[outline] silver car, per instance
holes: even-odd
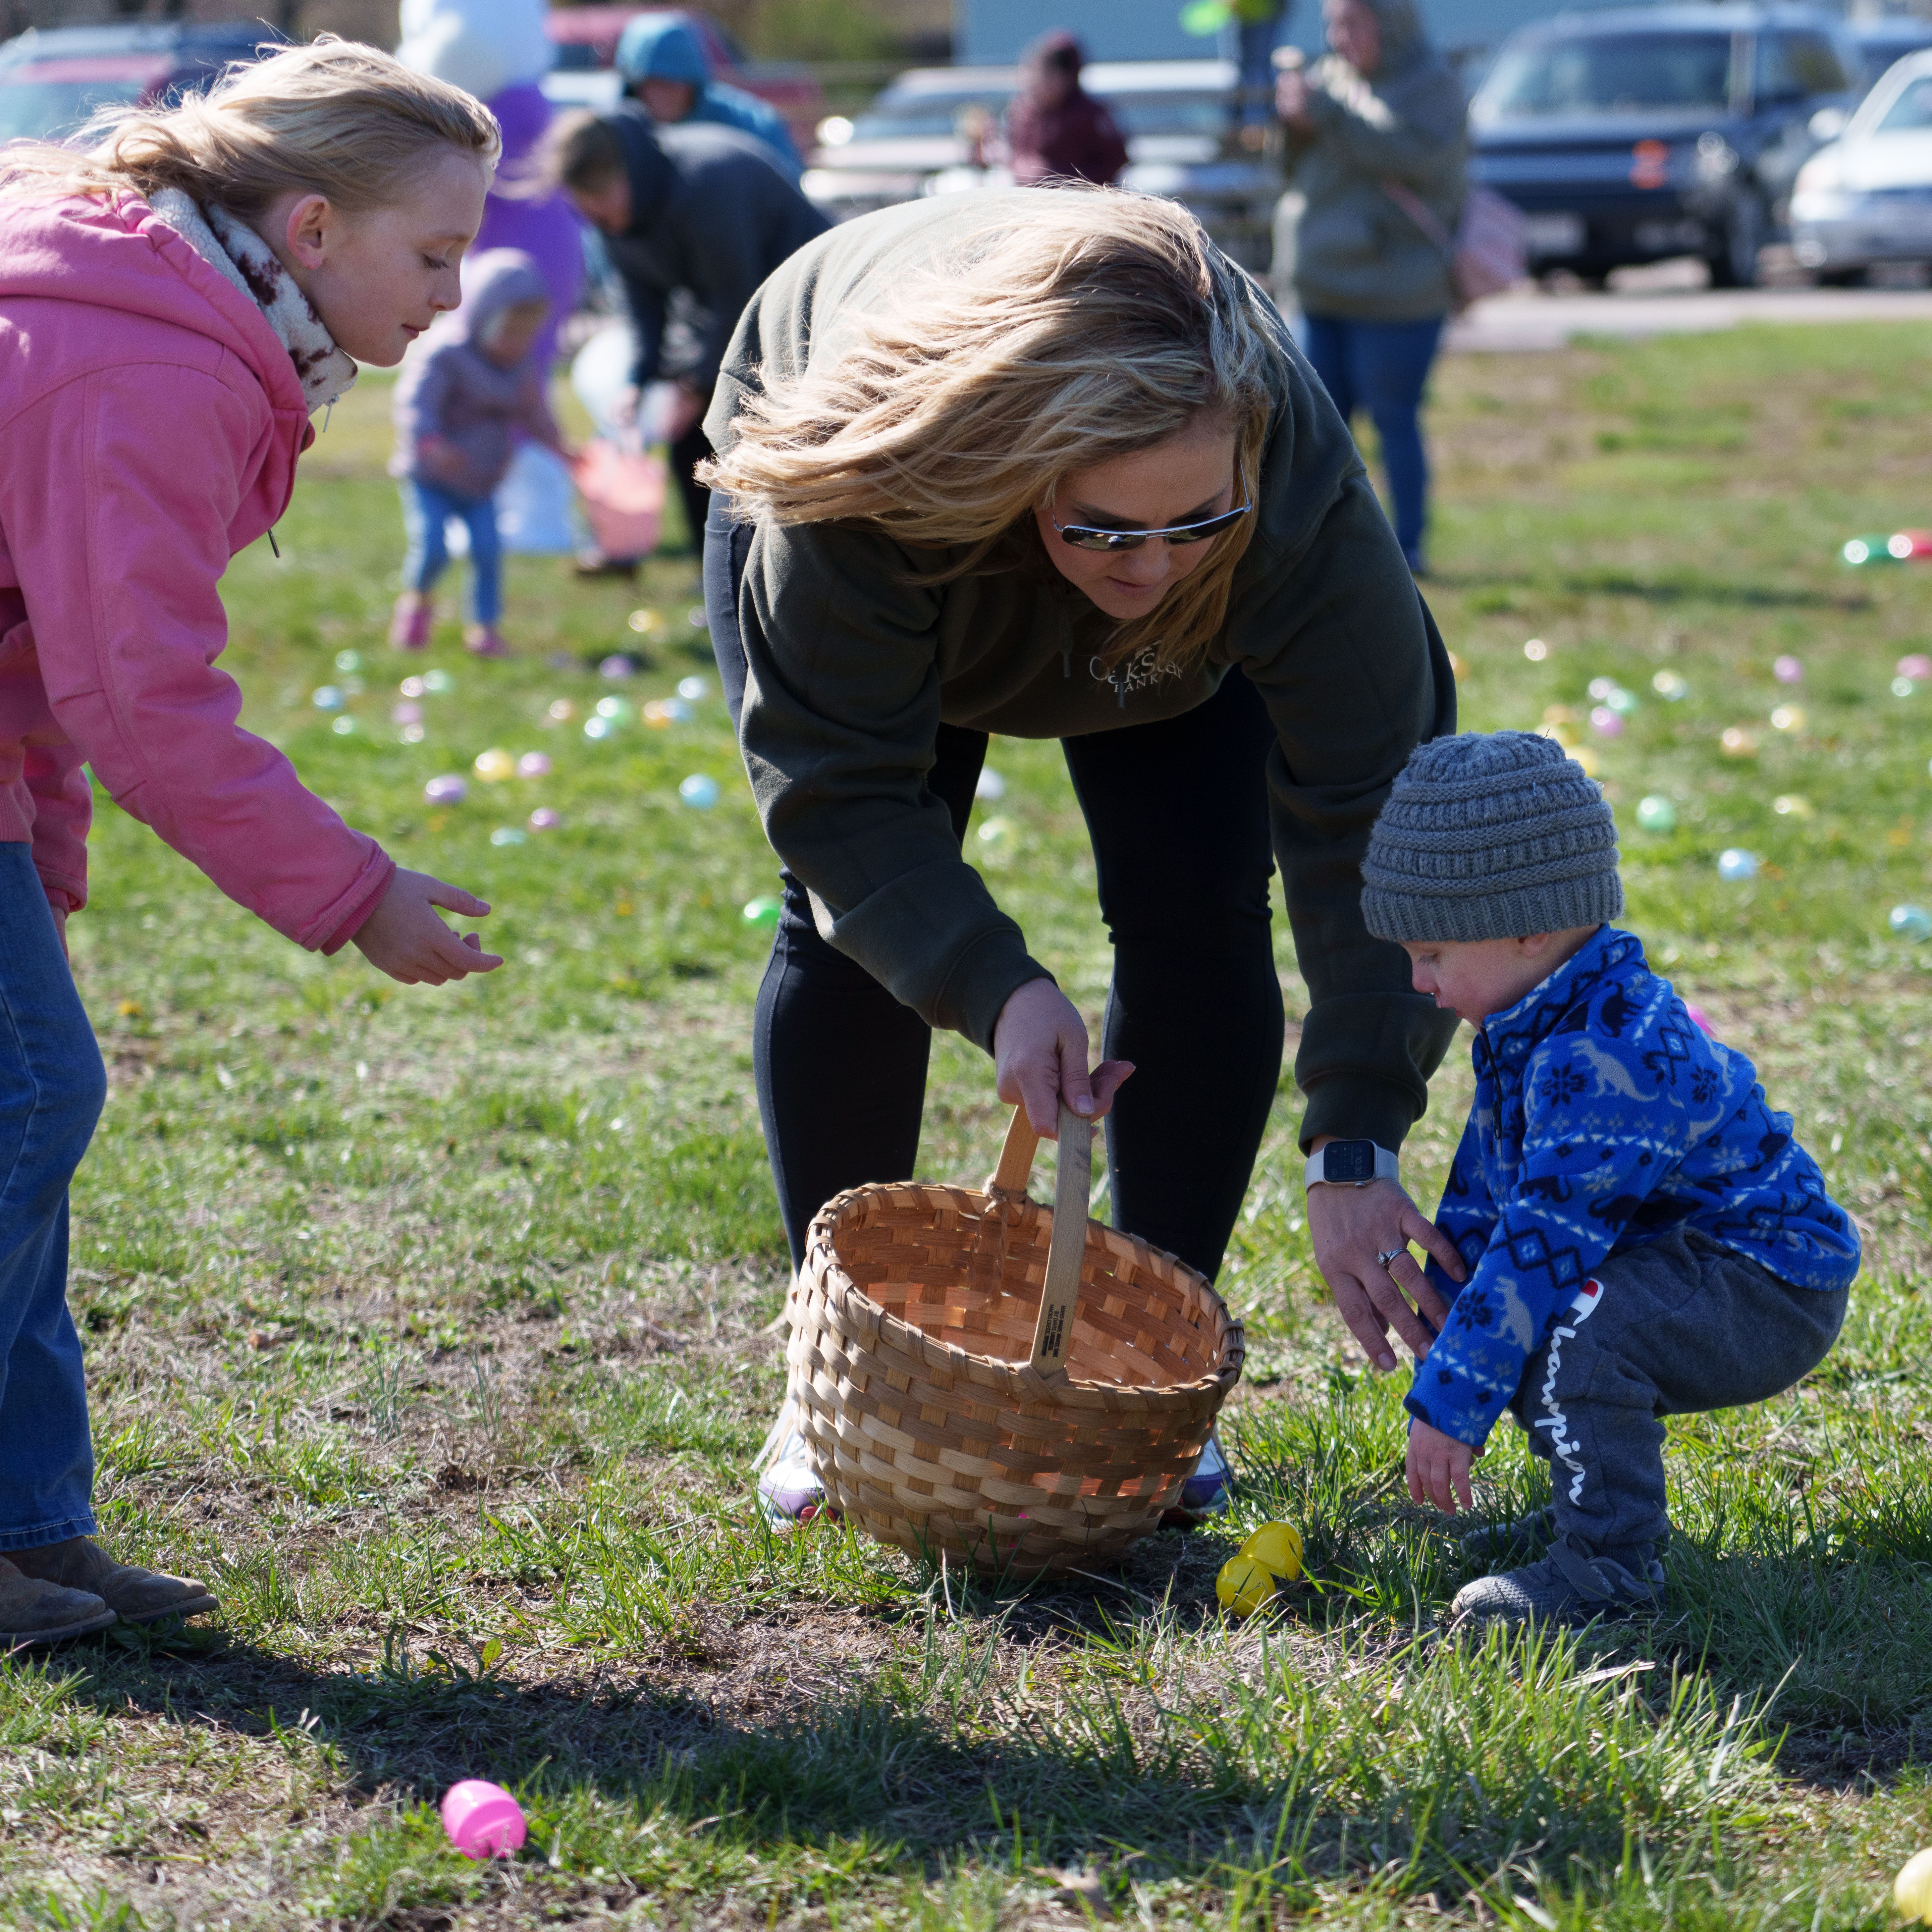
[[[1808,160],[1796,178],[1791,203],[1791,232],[1796,260],[1826,283],[1856,283],[1874,265],[1902,262],[1932,262],[1932,50],[1910,55],[1893,66],[1875,86],[1838,136]]]
[[[1190,208],[1231,258],[1259,273],[1270,260],[1271,212],[1284,184],[1278,163],[1238,127],[1234,110],[1239,72],[1232,61],[1091,62],[1082,70],[1082,87],[1108,107],[1130,149],[1120,185],[1177,200]],[[1010,184],[1011,176],[992,161],[1000,118],[1018,87],[1016,70],[1008,66],[914,70],[900,76],[855,118],[833,117],[820,124],[819,139],[801,185],[807,195],[838,220],[920,196]]]

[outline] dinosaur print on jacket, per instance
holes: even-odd
[[[1828,1196],[1820,1168],[1794,1137],[1790,1117],[1772,1112],[1748,1058],[1704,1035],[1668,982],[1650,972],[1636,938],[1608,926],[1521,1001],[1487,1019],[1473,1041],[1475,1098],[1436,1218],[1471,1270],[1460,1288],[1432,1260],[1428,1279],[1452,1306],[1442,1333],[1415,1371],[1406,1408],[1447,1435],[1479,1448],[1516,1391],[1526,1363],[1600,1264],[1684,1224],[1754,1260],[1792,1285],[1832,1292],[1849,1285],[1860,1264],[1860,1239],[1848,1216]]]

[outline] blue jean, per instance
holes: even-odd
[[[1304,352],[1346,422],[1352,422],[1358,409],[1366,409],[1380,438],[1396,535],[1412,567],[1422,564],[1429,471],[1418,416],[1427,377],[1439,343],[1444,317],[1400,322],[1372,322],[1307,314],[1302,333]]]
[[[404,568],[404,583],[408,590],[424,593],[431,589],[449,562],[445,528],[450,518],[460,518],[469,531],[472,573],[471,611],[478,624],[495,625],[501,613],[501,553],[493,498],[470,498],[413,477],[403,481],[401,492],[408,550]]]
[[[106,1096],[106,1075],[94,1035],[76,992],[28,844],[0,844],[0,1552],[37,1547],[93,1532],[93,1464],[81,1348],[66,1300],[69,1182],[89,1142]]]

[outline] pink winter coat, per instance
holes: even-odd
[[[314,436],[290,354],[260,310],[136,196],[117,201],[0,200],[0,842],[29,842],[49,900],[70,910],[84,904],[91,795],[82,762],[123,808],[148,824],[238,902],[304,947],[332,952],[352,937],[386,889],[394,862],[302,785],[282,753],[238,727],[238,687],[214,665],[227,638],[218,583],[232,556],[276,523],[290,500],[297,457]]]

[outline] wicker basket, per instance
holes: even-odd
[[[1085,1124],[1063,1116],[1061,1186],[1052,1213],[1024,1192],[1038,1136],[1017,1112],[998,1170],[984,1190],[922,1183],[863,1186],[832,1198],[812,1223],[805,1263],[789,1298],[789,1400],[831,1504],[876,1538],[935,1561],[944,1555],[1015,1579],[1109,1562],[1158,1525],[1194,1467],[1244,1360],[1244,1331],[1206,1280],[1168,1255],[1086,1217]],[[1070,1297],[1076,1253],[1078,1286],[1062,1370],[1038,1368],[1060,1324],[1040,1321],[1051,1250]],[[1083,1156],[1076,1181],[1068,1150],[1075,1125]]]

